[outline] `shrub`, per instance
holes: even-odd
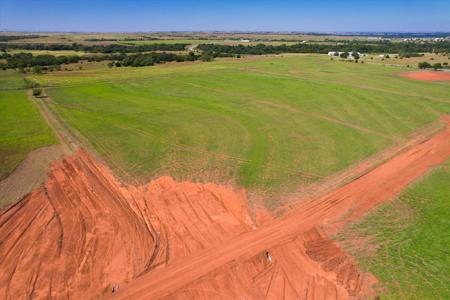
[[[427,62],[420,62],[418,65],[419,69],[424,69],[431,68],[431,65]]]
[[[35,74],[41,74],[42,72],[42,67],[40,66],[35,66],[32,68],[32,72]]]
[[[38,97],[39,95],[40,97],[42,93],[42,89],[40,88],[33,88],[32,93],[33,91],[33,96]]]
[[[441,63],[437,63],[433,65],[433,69],[435,70],[442,69],[442,64]]]

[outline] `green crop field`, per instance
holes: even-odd
[[[26,156],[31,151],[38,148],[56,143],[57,141],[51,130],[40,115],[37,109],[30,101],[24,89],[24,81],[18,74],[12,71],[0,71],[0,180],[6,177]]]
[[[170,64],[143,68],[100,68],[29,76],[48,87],[47,91],[53,100],[53,109],[71,126],[78,130],[110,164],[118,174],[145,181],[160,175],[171,175],[180,179],[226,182],[233,182],[254,190],[271,192],[285,190],[315,181],[353,164],[408,137],[414,131],[438,119],[441,114],[450,112],[450,85],[446,83],[425,83],[402,78],[397,75],[410,69],[405,68],[331,61],[328,57],[314,55],[219,60],[209,63]]]
[[[448,284],[450,280],[450,257],[449,253],[450,237],[448,233],[450,216],[450,160],[447,163],[439,167],[428,176],[404,191],[399,198],[375,211],[360,222],[348,229],[344,236],[351,241],[356,237],[370,238],[365,247],[359,246],[351,251],[359,258],[362,266],[374,274],[380,281],[383,299],[450,299],[450,289]]]

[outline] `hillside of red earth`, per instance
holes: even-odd
[[[45,184],[0,213],[0,299],[88,298],[153,299],[356,299],[374,295],[371,286],[376,280],[372,275],[361,272],[354,260],[328,237],[338,232],[348,223],[359,218],[375,206],[396,196],[409,184],[424,174],[431,168],[447,160],[450,155],[450,131],[448,127],[423,143],[415,145],[346,185],[318,198],[302,203],[279,218],[272,218],[269,214],[259,211],[256,223],[252,219],[247,205],[246,190],[228,186],[183,182],[177,182],[168,177],[163,177],[141,186],[126,185],[117,180],[106,166],[96,161],[83,149],[52,165],[51,172]]]
[[[416,80],[427,81],[450,81],[450,72],[427,71],[426,71],[417,71],[419,72],[414,72],[401,74],[401,76],[407,78]]]

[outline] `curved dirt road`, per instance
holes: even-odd
[[[284,242],[288,242],[308,232],[318,226],[325,228],[328,233],[336,233],[347,222],[356,219],[380,203],[394,197],[410,183],[427,172],[430,168],[447,160],[450,155],[450,130],[448,126],[445,130],[424,143],[406,151],[358,179],[328,195],[299,207],[282,218],[271,222],[253,231],[245,233],[216,247],[209,248],[185,259],[175,261],[163,269],[152,271],[136,279],[126,286],[122,287],[117,296],[121,299],[157,299],[168,295],[215,270],[235,260],[252,257]]]

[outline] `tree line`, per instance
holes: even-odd
[[[149,53],[126,54],[124,53],[114,54],[93,55],[77,56],[78,55],[68,56],[40,55],[33,55],[30,53],[21,53],[13,54],[3,53],[0,58],[6,60],[6,63],[0,63],[0,68],[5,69],[18,69],[22,71],[29,68],[34,72],[39,73],[43,70],[59,70],[61,65],[73,63],[77,63],[81,61],[98,61],[110,61],[109,66],[111,67],[130,66],[134,67],[149,66],[162,63],[176,61],[176,62],[193,61],[200,59],[206,61],[212,60],[212,58],[207,54],[198,55],[193,53],[185,54],[187,55],[162,52],[153,52]]]
[[[169,44],[160,43],[144,45],[124,45],[120,44],[100,45],[84,45],[76,43],[70,44],[44,44],[38,43],[34,44],[22,44],[4,43],[0,43],[0,50],[6,51],[11,49],[28,50],[43,50],[47,51],[70,50],[79,52],[102,53],[134,53],[156,51],[184,51],[188,44],[183,43]]]
[[[423,52],[438,53],[450,53],[450,41],[413,43],[405,42],[396,42],[396,43],[385,41],[386,42],[369,43],[354,41],[350,42],[331,44],[307,43],[288,45],[267,45],[263,44],[253,45],[231,45],[209,44],[202,44],[198,46],[199,50],[212,53],[216,56],[243,54],[256,55],[272,54],[291,53],[318,53],[325,54],[332,51],[341,52],[381,53],[405,53],[412,55]]]
[[[441,63],[443,64],[439,63],[431,64],[427,62],[422,62],[418,63],[418,68],[421,69],[433,69],[435,70],[448,69],[449,67],[447,62]]]
[[[30,39],[42,37],[46,37],[48,36],[30,35],[0,35],[0,42],[13,41],[13,40]]]

